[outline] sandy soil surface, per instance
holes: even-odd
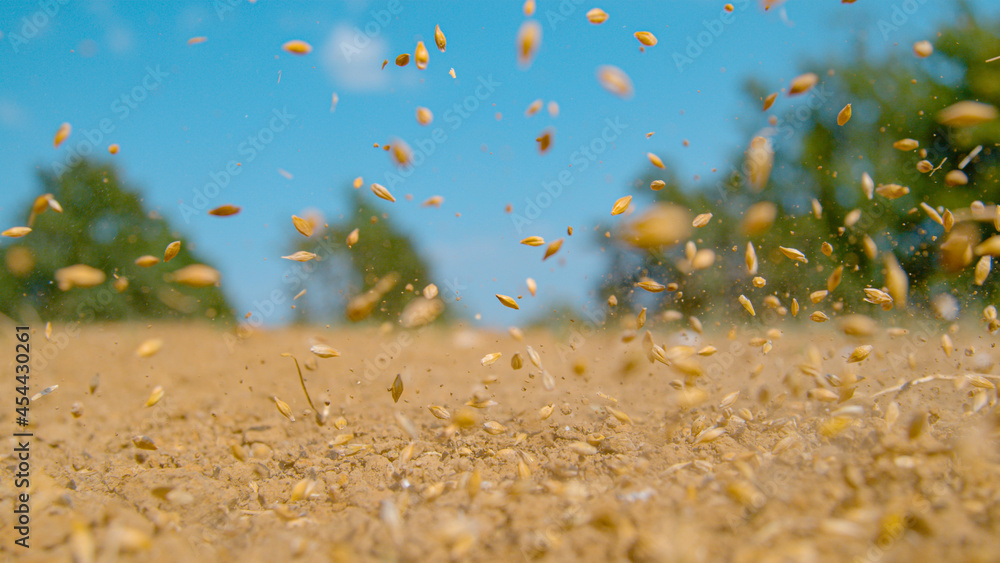
[[[551,334],[528,332],[520,342],[508,334],[439,328],[383,334],[374,329],[294,328],[240,339],[197,325],[55,327],[48,352],[40,326],[33,337],[36,362],[32,393],[57,383],[59,389],[33,402],[31,550],[15,554],[22,561],[466,561],[997,561],[1000,557],[1000,411],[997,406],[997,338],[972,325],[949,336],[955,347],[948,357],[940,344],[947,327],[939,323],[910,326],[907,335],[890,336],[883,327],[867,338],[844,336],[832,323],[791,326],[783,336],[763,331],[683,335],[652,322],[652,336],[672,365],[650,361],[643,329],[632,336],[624,330]],[[8,438],[0,455],[0,559],[13,559],[13,442]],[[321,427],[310,410],[293,363],[283,352],[298,356],[316,406],[329,400],[329,416]],[[329,344],[343,355],[321,360],[308,351],[316,343]],[[162,338],[163,348],[150,358],[136,356],[141,343]],[[869,359],[848,365],[847,359],[858,345],[873,345]],[[388,390],[399,373],[404,387],[397,404]],[[3,428],[15,429],[12,407],[0,411]],[[294,423],[279,413],[273,395],[289,404]],[[4,330],[0,346],[13,351],[13,331]],[[157,404],[144,406],[157,385],[165,391]],[[529,344],[538,354],[547,376],[528,357]],[[137,448],[136,436],[146,436],[156,450]],[[503,355],[489,367],[480,362],[492,351]],[[718,350],[713,356],[689,355],[710,345]],[[451,419],[435,417],[431,405],[446,408]],[[524,367],[511,367],[516,352]]]

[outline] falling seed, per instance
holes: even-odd
[[[334,112],[339,101],[339,97],[337,93],[333,91],[331,98],[330,113]]]
[[[916,140],[908,138],[906,138],[895,141],[892,146],[898,150],[906,152],[914,150],[919,147],[919,142]]]
[[[293,224],[296,230],[301,234],[306,237],[311,237],[313,233],[314,228],[312,223],[308,220],[297,216],[296,215],[292,215]]]
[[[810,315],[810,319],[815,322],[824,322],[830,319],[825,313],[819,311],[815,311]]]
[[[206,287],[220,284],[221,274],[213,268],[200,264],[192,264],[164,276],[167,281],[191,287]]]
[[[163,339],[155,338],[144,341],[137,349],[135,353],[137,357],[147,358],[152,356],[159,352],[163,344]]]
[[[292,40],[287,42],[283,45],[283,49],[291,54],[300,55],[304,55],[309,54],[312,50],[312,46],[304,41],[298,40]]]
[[[354,189],[359,189],[363,184],[363,177],[359,176],[360,177],[355,178],[353,182],[353,185]]]
[[[394,403],[397,403],[403,392],[403,382],[401,377],[398,373],[390,389],[390,390]]]
[[[748,183],[757,191],[762,190],[767,184],[771,170],[773,166],[774,152],[771,141],[767,138],[762,136],[756,136],[751,141],[749,149],[746,152],[746,165],[748,173]],[[772,202],[761,202],[750,208],[766,203],[774,206]],[[750,216],[749,208],[745,219]]]
[[[649,292],[654,293],[658,293],[664,291],[667,287],[653,280],[646,278],[636,283],[636,287],[637,286]]]
[[[745,254],[745,261],[748,272],[751,275],[755,275],[758,270],[758,261],[754,246],[753,246],[752,242],[748,242]]]
[[[2,236],[13,238],[19,238],[24,236],[30,233],[32,229],[28,227],[19,226],[10,228],[2,232]]]
[[[881,184],[875,188],[875,192],[884,197],[891,200],[907,195],[911,190],[907,187],[896,184]]]
[[[949,209],[945,209],[944,213],[942,215],[942,222],[944,229],[946,233],[950,232],[955,223],[955,219],[953,214]]]
[[[54,147],[57,148],[71,135],[72,128],[69,122],[62,123],[54,137]]]
[[[746,296],[741,294],[738,299],[740,303],[744,308],[747,312],[751,314],[751,316],[756,316],[756,314],[752,303]]]
[[[611,212],[612,216],[619,215],[625,212],[628,208],[632,200],[632,196],[628,195],[623,197],[616,200],[614,204]]]
[[[618,300],[616,296],[612,294],[608,297],[607,302],[610,307],[614,307],[618,305]]]
[[[932,220],[940,225],[944,225],[943,220],[939,213],[932,207],[925,202],[921,202],[920,206],[925,212]]]
[[[772,93],[765,98],[763,105],[763,111],[767,111],[772,106],[776,99],[779,93],[774,92],[776,93]]]
[[[505,306],[517,310],[519,309],[519,306],[514,299],[508,296],[499,294],[495,294],[496,298]]]
[[[665,182],[661,180],[655,180],[651,182],[650,187],[653,191],[658,191],[664,189],[666,186]]]
[[[158,403],[164,394],[164,390],[162,386],[156,386],[151,392],[150,396],[145,403],[145,407],[151,407]]]
[[[139,449],[146,450],[157,450],[156,446],[152,439],[146,436],[141,435],[137,435],[132,437],[132,442],[135,447]]]
[[[410,62],[410,57],[409,53],[404,53],[397,56],[395,60],[395,64],[400,67],[404,67]]]
[[[534,15],[536,8],[536,4],[535,0],[525,0],[525,1],[522,7],[523,12],[526,17],[530,17]]]
[[[276,396],[272,396],[271,398],[275,404],[279,412],[286,418],[290,421],[294,423],[295,419],[288,404],[281,400]]]
[[[422,295],[427,299],[434,299],[439,294],[438,288],[435,284],[431,283],[426,286],[422,291]]]
[[[301,291],[296,294],[293,298],[293,302],[294,301],[305,295],[307,293],[307,289],[302,289]]]
[[[598,80],[601,86],[606,90],[622,98],[627,99],[631,98],[634,93],[634,88],[633,83],[629,76],[618,67],[610,65],[606,65],[598,67],[596,74]]]
[[[862,182],[861,180],[862,189],[865,194],[868,200],[872,200],[874,195],[875,187],[873,180],[869,174],[866,171],[862,176]]]
[[[822,206],[817,199],[813,198],[811,203],[814,216],[818,219],[822,219]]]
[[[523,23],[518,32],[516,40],[518,62],[522,69],[526,69],[530,67],[542,41],[542,27],[536,20],[528,20]]]
[[[847,363],[855,363],[860,362],[867,358],[870,354],[874,347],[870,345],[862,345],[854,349],[847,360]]]
[[[163,261],[164,263],[168,262],[178,255],[181,248],[181,241],[173,241],[165,248]]]
[[[445,199],[440,195],[436,195],[429,198],[422,203],[422,206],[425,207],[433,206],[439,209],[441,205]]]
[[[448,420],[452,417],[448,410],[443,407],[439,406],[432,405],[428,407],[433,416],[439,419],[444,420]]]
[[[345,242],[350,249],[353,245],[357,244],[359,240],[359,230],[360,229],[356,228],[350,232],[346,238]]]
[[[849,122],[852,116],[852,106],[849,102],[837,115],[837,122],[838,126],[844,126],[848,122]]]
[[[779,251],[787,257],[794,260],[804,263],[808,263],[808,259],[806,257],[802,252],[798,250],[793,248],[781,247],[779,245]]]
[[[393,162],[400,168],[404,168],[410,164],[412,160],[413,151],[405,141],[397,138],[392,141],[391,148],[391,154]],[[389,145],[386,145],[386,150],[389,150]]]
[[[317,344],[310,347],[310,351],[317,356],[321,358],[327,358],[338,357],[342,354],[339,351],[327,345],[323,344]]]
[[[236,206],[228,204],[226,204],[213,209],[208,212],[210,215],[217,216],[221,217],[230,216],[237,214],[241,211],[241,207]]]
[[[136,259],[134,262],[138,266],[147,268],[155,265],[159,263],[160,259],[157,257],[149,255],[145,255]]]
[[[549,244],[543,257],[543,261],[547,260],[550,257],[558,252],[562,245],[565,240],[561,238],[549,243]]]
[[[378,197],[391,202],[395,202],[396,200],[388,190],[382,185],[377,183],[372,183],[371,188],[372,192]]]
[[[436,25],[435,29],[434,36],[435,43],[437,47],[441,52],[445,52],[446,48],[446,38],[441,29],[440,25]]]
[[[656,155],[652,153],[647,153],[647,156],[650,162],[655,166],[659,168],[664,169],[665,167],[661,159]]]
[[[114,143],[108,146],[108,152],[113,155],[117,154],[120,150],[120,145],[116,143]]]
[[[87,288],[96,286],[102,283],[106,280],[106,274],[102,271],[83,264],[79,264],[57,270],[54,275],[58,288],[62,291],[67,291],[74,287]]]
[[[946,173],[944,180],[947,187],[963,186],[968,184],[968,176],[961,170],[952,170]]]
[[[418,123],[422,125],[426,125],[430,124],[433,120],[433,116],[432,111],[425,107],[418,107],[416,111],[416,116]]]
[[[597,25],[602,23],[608,19],[608,14],[599,8],[591,8],[586,14],[588,21],[593,24]]]
[[[481,358],[481,365],[485,366],[489,366],[495,363],[503,354],[499,352],[494,352],[496,353],[491,353],[487,354]]]
[[[651,32],[645,31],[634,32],[634,35],[641,44],[645,46],[655,46],[657,43],[657,39]]]
[[[526,284],[529,291],[533,297],[536,296],[537,285],[534,279],[530,277],[526,279]]]
[[[540,154],[545,154],[551,145],[553,132],[551,129],[548,129],[535,139],[538,144]]]
[[[712,212],[708,212],[696,216],[691,225],[696,228],[699,228],[707,225],[713,216]]]
[[[834,291],[840,284],[842,280],[842,275],[844,267],[843,265],[837,267],[829,277],[827,281],[827,291],[830,292]]]
[[[559,107],[558,103],[554,101],[550,101],[547,105],[547,110],[552,118],[558,117],[559,113]]]
[[[542,108],[544,103],[542,99],[537,99],[531,103],[525,111],[525,117],[531,117],[536,113]]]
[[[997,108],[989,104],[965,100],[958,102],[940,111],[936,116],[939,123],[946,126],[955,127],[967,127],[994,120],[998,117],[998,112]]]
[[[539,420],[543,421],[548,419],[553,414],[554,410],[554,403],[548,403],[548,404],[539,409]]]
[[[647,315],[647,308],[643,307],[640,312],[637,316],[636,321],[637,329],[641,329],[645,326]]]
[[[415,50],[414,59],[415,64],[420,71],[426,69],[429,61],[429,53],[423,41],[419,41],[416,46]]]
[[[314,253],[306,251],[298,251],[290,255],[286,256],[282,256],[283,259],[293,260],[291,261],[305,262],[316,259],[317,255]]]
[[[453,79],[456,78],[456,73],[454,68],[450,68],[449,73],[449,74]]]
[[[955,349],[952,340],[948,334],[943,334],[941,338],[941,346],[943,351],[947,357],[951,357]]]
[[[546,243],[543,238],[539,236],[530,236],[521,240],[520,243],[525,245],[532,246],[540,246]]]
[[[195,36],[197,37],[192,37],[187,40],[187,44],[189,45],[193,45],[202,43],[206,41],[207,41],[207,37],[201,36]]]
[[[933,46],[929,41],[923,40],[914,43],[913,47],[913,51],[917,57],[924,58],[929,57],[933,52]]]
[[[762,288],[766,286],[766,282],[765,278],[759,276],[755,276],[752,280],[752,284],[757,288]]]
[[[991,270],[992,257],[988,255],[981,257],[976,266],[974,271],[975,285],[979,286],[983,285]]]
[[[816,85],[818,81],[818,76],[814,73],[806,73],[796,77],[791,81],[788,93],[789,96],[797,95],[806,92]]]
[[[484,429],[488,434],[494,435],[498,435],[506,432],[506,427],[499,423],[494,421],[488,421],[482,424]]]
[[[930,161],[926,160],[922,160],[916,163],[916,167],[919,173],[926,173],[930,172],[934,169],[934,165]]]

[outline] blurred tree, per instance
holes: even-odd
[[[350,321],[366,319],[396,322],[405,306],[415,298],[427,284],[432,283],[428,262],[419,252],[410,238],[395,226],[389,213],[382,212],[365,198],[360,191],[348,187],[352,211],[344,215],[341,222],[317,229],[310,239],[295,243],[294,250],[305,250],[317,254],[318,259],[304,278],[305,284],[321,287],[327,296],[340,296],[334,303],[303,310],[299,319],[304,322],[315,322],[332,313],[333,308],[348,310],[352,298],[367,294],[372,297],[370,314],[355,312],[346,314]],[[357,242],[348,248],[345,240],[357,228]]]
[[[610,254],[610,269],[601,288],[603,297],[614,293],[627,307],[637,295],[661,307],[703,312],[740,313],[736,297],[745,293],[761,312],[765,295],[774,295],[787,307],[794,297],[805,310],[816,307],[831,313],[838,301],[844,311],[876,313],[877,306],[862,302],[862,288],[887,286],[887,271],[897,262],[908,278],[910,304],[926,305],[940,291],[951,291],[972,303],[997,296],[1000,279],[995,270],[981,288],[972,284],[977,255],[969,264],[940,249],[951,237],[962,248],[994,235],[993,223],[982,216],[975,220],[969,205],[978,200],[990,207],[1000,201],[1000,153],[994,149],[1000,137],[1000,120],[959,128],[942,125],[936,117],[940,110],[965,99],[1000,107],[1000,61],[987,64],[986,59],[1000,55],[1000,22],[974,18],[968,6],[960,2],[959,18],[941,28],[932,57],[921,60],[905,46],[877,61],[861,48],[848,60],[806,65],[821,78],[811,91],[792,98],[782,94],[771,110],[740,121],[753,128],[746,137],[763,136],[775,153],[769,181],[756,190],[750,178],[756,171],[745,154],[734,155],[728,168],[721,169],[715,183],[686,188],[654,167],[634,187],[641,197],[681,205],[693,215],[712,211],[713,220],[677,244],[651,249],[635,249],[620,230]],[[909,187],[908,195],[892,200],[876,194],[870,202],[861,187],[865,171],[879,184],[897,184]],[[693,272],[684,252],[687,239],[717,254],[711,268]],[[633,286],[641,276],[680,283],[681,295],[666,293],[647,295]],[[753,204],[770,201],[776,212],[770,228],[750,229],[748,212]],[[766,287],[753,288],[743,259],[748,241],[755,245]],[[827,289],[827,279],[839,264],[844,264],[843,281],[819,306],[810,304],[810,292]],[[980,144],[984,149],[964,167],[968,185],[947,186],[944,177]],[[920,207],[920,203],[955,214],[956,224],[949,234]],[[746,88],[753,107],[759,107],[769,90],[750,81]],[[809,258],[808,265],[790,260],[777,249],[781,246],[799,249]],[[892,145],[904,137],[919,141],[918,150],[902,151]],[[843,126],[837,125],[837,114],[850,102],[853,118]],[[931,173],[917,171],[917,162],[925,160],[940,168]],[[653,192],[648,186],[653,179],[665,179],[665,189]],[[824,241],[834,248],[829,259],[820,252]]]
[[[52,209],[42,212],[33,218],[32,232],[23,238],[11,239],[0,249],[0,258],[6,266],[0,273],[0,313],[19,319],[30,306],[45,320],[82,321],[115,321],[148,318],[207,318],[219,320],[232,320],[232,311],[220,289],[214,287],[195,289],[166,283],[164,274],[200,262],[180,236],[157,214],[144,211],[140,196],[121,183],[113,167],[82,160],[58,176],[40,174],[41,194],[50,194],[62,209],[61,213]],[[60,290],[55,282],[56,270],[81,263],[104,272],[106,280],[93,287]],[[135,260],[144,254],[162,258],[166,245],[175,240],[182,240],[182,251],[168,263],[146,268],[136,265]],[[33,214],[31,202],[13,223],[24,226]],[[127,285],[116,278],[127,279]]]

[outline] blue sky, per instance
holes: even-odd
[[[376,201],[430,256],[438,285],[459,287],[461,313],[485,325],[504,326],[542,315],[554,301],[590,302],[607,258],[593,243],[593,230],[613,228],[610,207],[648,167],[646,152],[658,153],[682,180],[713,179],[725,173],[730,158],[747,145],[746,131],[764,127],[766,116],[741,91],[750,76],[777,90],[802,71],[826,72],[806,63],[849,57],[861,42],[876,57],[929,38],[940,22],[954,18],[952,3],[923,0],[856,2],[790,0],[765,12],[757,0],[738,0],[724,19],[723,1],[597,2],[538,0],[535,18],[543,27],[542,45],[530,69],[520,69],[515,56],[515,36],[524,19],[520,2],[419,2],[414,0],[326,2],[216,0],[212,2],[4,1],[0,10],[0,160],[0,215],[5,223],[21,224],[19,214],[37,188],[36,171],[59,169],[77,149],[116,163],[128,183],[141,189],[147,207],[167,217],[223,275],[223,287],[241,314],[280,287],[290,263],[280,259],[295,236],[289,216],[318,208],[331,223],[348,210],[347,187],[356,176],[365,178],[365,198],[373,181],[389,186],[398,202]],[[385,152],[372,146],[401,137],[426,158],[395,185],[386,175],[397,171]],[[604,63],[621,67],[635,83],[635,97],[624,101],[599,87],[594,70]],[[542,249],[517,244],[526,235],[561,238],[570,224],[576,230],[556,257],[542,263]],[[391,62],[422,39],[431,51],[428,69],[398,68]],[[493,293],[528,295],[523,281],[530,276],[539,282],[538,298],[526,298],[519,313],[501,308]],[[560,104],[557,118],[543,110],[528,118],[524,110],[537,98]],[[545,205],[529,225],[517,225],[505,207],[524,217],[530,201]],[[205,210],[227,203],[242,206],[242,214],[227,218],[210,217]],[[540,155],[534,139],[549,126],[555,130],[553,148]],[[280,47],[293,38],[312,44],[307,56],[290,55]],[[62,122],[73,124],[73,136],[56,150],[51,139]],[[588,23],[584,13],[596,4],[611,15],[601,26]],[[652,31],[660,42],[641,53],[634,31]],[[432,109],[435,122],[423,127],[414,119],[417,105]],[[198,199],[208,183],[230,179],[214,198]],[[434,48],[434,25],[440,25],[448,40],[445,54]],[[1000,10],[991,0],[976,0],[979,14],[995,16]],[[419,205],[432,194],[445,197],[441,209]],[[270,325],[289,321],[290,311],[268,317]],[[782,96],[774,110],[780,114],[795,107]],[[581,146],[603,147],[598,153],[580,153]],[[117,156],[106,152],[112,142],[122,146]],[[546,198],[546,184],[558,197]],[[196,35],[208,40],[189,46]],[[331,113],[332,94],[340,99]]]

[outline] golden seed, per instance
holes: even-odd
[[[623,197],[616,200],[613,206],[611,213],[613,216],[622,214],[627,210],[632,200],[632,196],[628,195]]]
[[[317,255],[311,252],[305,251],[298,251],[290,255],[286,256],[282,256],[283,259],[293,260],[291,261],[305,262],[316,259]]]
[[[389,390],[393,399],[394,403],[397,403],[403,392],[404,388],[403,381],[400,374],[397,374],[390,389]]]
[[[181,241],[173,241],[165,248],[163,261],[164,263],[168,262],[178,255],[181,248]]]
[[[535,139],[538,143],[539,149],[540,154],[544,154],[549,149],[551,145],[553,132],[551,128],[543,132],[540,136]]]
[[[517,47],[517,57],[519,65],[525,69],[530,66],[540,46],[542,39],[542,27],[536,20],[528,20],[523,23],[518,32],[516,41]]]
[[[793,316],[793,317],[797,317],[798,311],[799,313],[800,308],[799,304],[795,298],[793,298],[790,310]]]
[[[613,307],[617,306],[618,302],[618,300],[616,296],[612,294],[608,297],[607,302],[609,306]]]
[[[827,297],[829,290],[818,290],[810,293],[810,299],[814,304],[818,303]]]
[[[226,204],[213,209],[208,212],[210,215],[222,217],[227,216],[231,216],[237,214],[241,211],[241,207],[236,206],[228,204]]]
[[[789,96],[797,95],[806,92],[816,85],[818,81],[818,76],[814,73],[806,73],[796,77],[791,81],[788,93]]]
[[[146,436],[141,435],[137,435],[132,437],[132,442],[136,448],[144,450],[157,450],[156,446],[152,439]]]
[[[327,345],[323,344],[317,344],[310,347],[310,351],[317,356],[321,358],[327,358],[338,357],[342,354],[339,351]]]
[[[886,278],[886,285],[892,299],[887,303],[883,301],[881,304],[884,310],[891,308],[893,300],[898,303],[900,307],[905,307],[907,301],[909,281],[909,277],[899,264],[894,254],[890,252],[885,254]]]
[[[955,223],[955,219],[953,214],[949,209],[945,209],[945,210],[942,216],[942,222],[944,229],[946,233],[950,232]]]
[[[657,39],[651,32],[645,31],[634,32],[634,35],[639,42],[645,46],[655,46],[657,43]]]
[[[287,42],[283,45],[283,49],[291,54],[302,55],[306,55],[312,51],[312,46],[304,41],[298,40],[292,40]]]
[[[821,246],[821,252],[828,257],[832,255],[833,249],[832,245],[828,242],[823,242]]]
[[[752,303],[746,296],[741,294],[739,297],[739,301],[741,304],[751,316],[756,316],[756,314]]]
[[[106,280],[106,276],[104,272],[86,265],[79,264],[56,270],[54,277],[58,287],[62,291],[67,291],[74,287],[87,288],[96,286],[102,283]]]
[[[510,335],[514,340],[519,341],[523,341],[523,337],[524,337],[523,333],[519,328],[515,327],[510,327],[508,331]]]
[[[844,267],[840,265],[832,272],[827,281],[827,291],[830,292],[834,291],[840,284],[842,280],[842,275]]]
[[[119,293],[123,293],[128,287],[129,283],[127,278],[123,277],[119,277],[114,280],[113,285],[114,289]]]
[[[450,68],[449,73],[450,75],[453,79],[456,78],[456,74],[454,68]]]
[[[351,231],[348,235],[345,240],[346,244],[350,249],[353,245],[357,244],[359,240],[359,230],[360,229],[356,228]]]
[[[852,114],[852,106],[849,102],[837,115],[837,122],[838,126],[843,126],[851,120]]]
[[[543,421],[548,419],[553,413],[554,409],[554,403],[549,403],[542,407],[539,411],[539,419]]]
[[[761,191],[767,184],[773,164],[774,153],[772,143],[768,138],[761,136],[756,136],[751,141],[750,146],[745,154],[749,185],[756,191]],[[753,206],[746,211],[748,215]],[[773,203],[765,202],[773,206]],[[761,205],[762,202],[754,205]]]
[[[530,117],[536,113],[542,108],[544,103],[542,99],[537,99],[531,103],[528,107],[525,112],[525,117]]]
[[[65,122],[61,124],[54,137],[54,147],[57,148],[71,135],[72,128],[69,122]]]
[[[983,255],[1000,256],[1000,235],[994,235],[975,247],[975,255]]]
[[[968,184],[968,176],[961,170],[952,170],[946,173],[944,181],[948,187],[963,186]]]
[[[642,329],[645,325],[647,317],[647,308],[643,307],[637,317],[636,321],[637,329]]]
[[[825,313],[819,311],[815,311],[810,315],[810,319],[815,322],[824,322],[830,319]]]
[[[483,429],[489,434],[494,435],[498,435],[506,432],[506,427],[499,423],[494,421],[488,421],[483,423]]]
[[[937,116],[937,121],[942,125],[954,127],[966,127],[994,120],[998,117],[998,113],[997,108],[992,105],[983,103],[965,100],[958,102],[938,112]]]
[[[913,44],[913,51],[917,57],[924,58],[929,57],[933,52],[933,46],[929,41],[923,40],[922,41],[918,41]]]
[[[547,106],[548,112],[552,118],[558,117],[559,113],[559,107],[558,103],[554,101],[550,101]]]
[[[920,206],[931,219],[940,225],[944,224],[943,220],[939,213],[935,209],[924,202],[920,202]]]
[[[505,306],[516,310],[520,308],[514,299],[508,296],[499,294],[495,294],[498,300]]]
[[[417,107],[416,112],[416,118],[419,124],[426,125],[430,124],[433,120],[433,116],[432,111],[425,107]]]
[[[717,439],[726,434],[726,429],[724,428],[712,427],[701,432],[695,439],[693,443],[696,444],[708,443]]]
[[[919,147],[919,143],[917,140],[906,138],[897,141],[893,143],[893,147],[901,151],[911,151],[916,149]]]
[[[515,353],[511,359],[511,365],[512,369],[517,370],[521,369],[523,366],[523,362],[522,358],[519,353]]]
[[[762,288],[766,286],[766,281],[763,277],[757,276],[756,276],[750,281],[752,281],[752,285],[757,288]]]
[[[715,354],[717,350],[714,346],[708,345],[699,350],[696,354],[707,357]]]
[[[589,22],[596,25],[602,23],[608,19],[608,14],[599,8],[592,8],[585,14]]]
[[[151,392],[150,396],[145,403],[145,407],[151,407],[158,403],[164,394],[164,390],[162,386],[156,386]]]
[[[950,358],[952,355],[954,350],[954,346],[950,337],[948,334],[943,334],[941,338],[941,346],[946,356]]]
[[[554,241],[549,244],[543,257],[543,261],[547,259],[558,252],[562,245],[565,240],[561,238],[555,241]]]
[[[865,254],[869,259],[874,260],[877,254],[877,247],[875,243],[871,237],[866,234],[863,238],[862,243],[863,250]]]
[[[308,498],[317,483],[311,479],[305,478],[296,483],[292,490],[289,498],[289,502],[296,502]]]
[[[664,169],[665,167],[661,159],[656,155],[652,153],[647,153],[647,157],[652,164],[660,169]]]
[[[444,420],[448,420],[452,417],[448,410],[440,406],[432,405],[428,407],[433,416],[439,419]]]
[[[434,37],[436,46],[441,52],[445,52],[446,48],[446,38],[441,29],[439,25],[436,25],[435,30]]]
[[[138,357],[147,358],[153,356],[162,348],[163,340],[158,338],[150,339],[143,342],[137,349],[135,353]]]
[[[896,184],[880,184],[875,190],[876,193],[888,199],[896,199],[910,193],[910,188]]]
[[[532,296],[536,296],[537,285],[534,279],[530,277],[526,279],[526,285],[528,289]]]
[[[439,208],[445,199],[441,195],[436,195],[429,198],[422,203],[422,206],[425,207],[433,206]]]
[[[920,160],[916,165],[918,172],[922,173],[926,173],[931,172],[934,168],[933,164],[927,160]]]
[[[772,106],[776,99],[779,93],[774,92],[776,93],[772,93],[766,97],[763,103],[763,111],[767,111]]]
[[[539,236],[530,236],[521,240],[520,243],[525,245],[532,246],[540,246],[546,243],[543,238]]]
[[[782,247],[779,246],[779,250],[787,257],[794,260],[804,263],[808,263],[808,260],[804,254],[800,251],[796,249],[792,248]]]
[[[818,200],[814,198],[811,203],[814,216],[818,219],[822,219],[822,206]]]
[[[866,171],[862,176],[862,182],[861,180],[862,189],[868,199],[872,201],[873,197],[875,188],[874,182],[870,175]]]
[[[410,57],[409,53],[404,53],[397,56],[395,60],[395,64],[400,67],[404,67],[410,62]]]
[[[645,278],[640,281],[636,283],[637,286],[649,292],[656,293],[664,291],[666,288],[665,286],[653,280]]]
[[[372,192],[378,197],[391,202],[395,202],[396,200],[388,190],[382,185],[377,183],[372,183],[371,188]]]
[[[539,369],[542,369],[542,365],[540,356],[530,345],[526,349],[529,359],[534,366]]]
[[[271,397],[277,408],[280,413],[286,418],[292,422],[296,421],[288,404],[281,400],[276,396]]]
[[[696,333],[701,334],[703,333],[703,327],[702,323],[698,318],[694,316],[690,316],[688,319],[689,325]]]
[[[414,57],[414,62],[418,69],[423,70],[427,68],[429,58],[429,54],[423,42],[424,41],[419,41],[416,46]]]
[[[699,228],[707,225],[713,216],[712,212],[708,212],[696,216],[691,225],[696,228]]]
[[[491,353],[487,354],[481,358],[481,364],[484,366],[489,366],[495,363],[503,354],[499,352],[494,352],[496,353]]]
[[[18,238],[22,237],[26,235],[32,231],[32,229],[28,227],[19,226],[10,228],[2,232],[2,236],[13,238]]]
[[[981,257],[976,266],[974,273],[975,283],[978,287],[983,285],[991,270],[992,257],[988,255]]]
[[[422,291],[422,295],[427,299],[433,299],[437,296],[439,292],[438,288],[435,284],[431,283],[426,286]]]
[[[138,258],[133,262],[140,267],[151,267],[159,263],[160,259],[157,257],[149,255],[145,255]]]
[[[653,191],[658,191],[664,189],[666,186],[665,182],[661,180],[655,180],[651,182],[650,187]]]
[[[536,4],[535,0],[525,0],[525,1],[522,7],[524,15],[527,17],[530,17],[534,15],[536,8]]]
[[[870,354],[874,347],[870,345],[862,345],[854,349],[847,360],[847,363],[855,363],[860,362],[867,358]]]
[[[605,410],[621,423],[624,424],[633,424],[632,419],[624,412],[616,408],[610,406],[606,406]]]
[[[756,274],[758,270],[758,261],[754,247],[752,242],[748,242],[745,254],[745,261],[749,275],[753,275]]]
[[[618,67],[610,65],[605,65],[597,68],[597,78],[601,86],[606,90],[622,98],[628,99],[632,97],[634,93],[634,87],[632,81],[628,75]]]

